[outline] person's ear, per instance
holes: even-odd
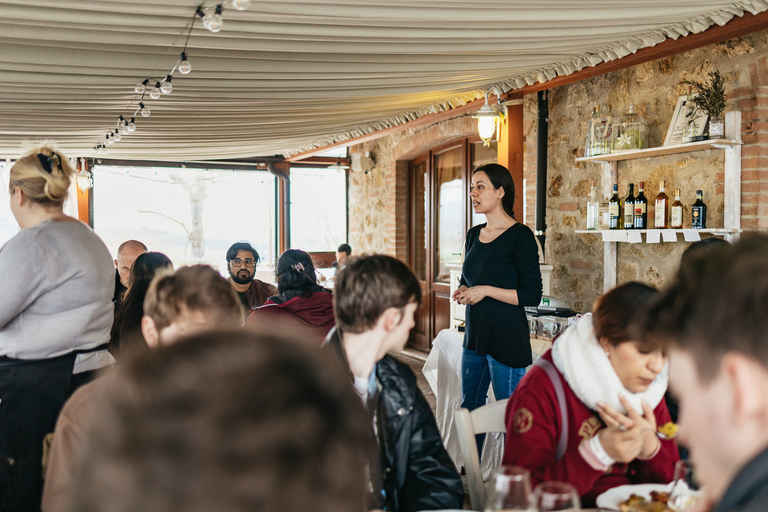
[[[382,314],[379,320],[380,325],[388,332],[393,332],[402,320],[402,314],[399,309],[394,307],[390,307],[385,310]]]
[[[598,340],[601,347],[606,354],[610,352],[610,349],[612,346],[606,337],[602,337]]]
[[[159,332],[156,327],[154,319],[147,315],[144,315],[141,320],[141,328],[142,334],[147,344],[151,348],[157,348],[160,344],[159,336]]]
[[[26,203],[27,199],[24,193],[20,187],[14,187],[13,191],[11,195],[16,202],[19,207],[23,207]]]
[[[727,380],[730,397],[733,405],[732,414],[734,423],[739,426],[744,426],[755,421],[764,421],[768,415],[768,392],[765,387],[768,382],[768,375],[764,367],[756,361],[744,355],[735,353],[727,353],[721,360],[720,371]]]
[[[114,265],[117,270],[119,268],[118,261],[117,259],[112,260],[114,261]]]

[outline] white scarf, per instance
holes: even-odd
[[[553,362],[577,397],[592,410],[597,410],[597,403],[602,401],[622,413],[627,414],[625,409],[621,404],[617,396],[621,393],[639,414],[643,414],[641,402],[645,401],[653,410],[660,403],[666,391],[668,382],[668,363],[644,392],[634,393],[624,387],[594,333],[592,314],[588,313],[568,328],[553,344],[552,353]]]

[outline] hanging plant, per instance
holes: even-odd
[[[712,118],[717,118],[722,115],[725,109],[725,100],[726,96],[723,78],[719,71],[709,72],[709,81],[704,83],[694,80],[684,80],[679,83],[689,85],[696,91],[697,95],[691,98],[691,102],[695,105],[696,109],[704,112]]]

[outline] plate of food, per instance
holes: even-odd
[[[670,484],[638,484],[636,485],[625,485],[612,488],[601,494],[597,498],[596,503],[598,507],[616,511],[627,512],[637,510],[646,510],[650,512],[668,512],[667,503],[672,485]]]

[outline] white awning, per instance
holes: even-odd
[[[197,19],[186,50],[193,69],[188,75],[174,73],[172,93],[155,100],[144,97],[151,117],[136,116],[136,131],[108,148],[110,159],[196,160],[292,154],[372,132],[480,98],[485,88],[496,84],[503,92],[621,57],[665,40],[700,32],[749,11],[754,14],[768,9],[766,0],[631,1],[541,0],[536,1],[462,0],[282,0],[278,2],[253,2],[246,11],[237,11],[225,2],[222,31],[211,34]],[[0,0],[0,157],[17,157],[23,140],[52,139],[70,156],[85,156],[114,127],[119,115],[131,118],[139,102],[133,86],[150,76],[162,80],[179,58],[198,0]]]

